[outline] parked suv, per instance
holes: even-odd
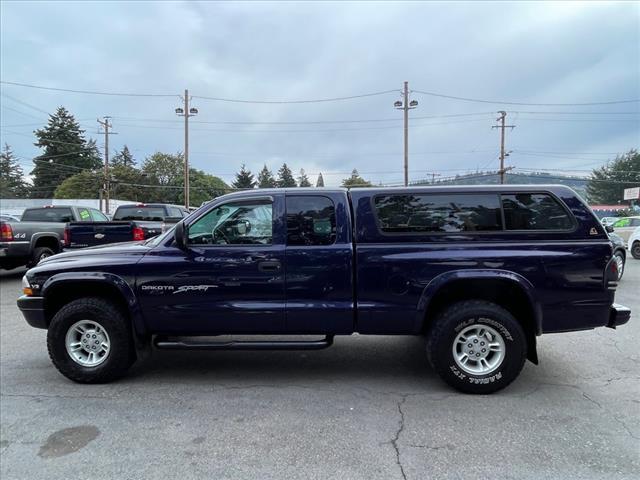
[[[74,381],[85,383],[106,382],[122,376],[149,344],[159,349],[309,349],[328,348],[336,336],[358,333],[376,335],[425,335],[429,363],[446,382],[465,393],[490,393],[506,386],[518,376],[526,359],[538,363],[536,341],[540,334],[620,326],[630,319],[630,310],[614,303],[618,274],[611,241],[598,219],[574,191],[564,186],[497,186],[396,188],[249,190],[222,196],[205,205],[164,234],[143,243],[117,245],[60,254],[29,270],[23,279],[24,295],[17,302],[30,326],[46,329],[50,358],[61,373]],[[216,341],[215,335],[286,335],[285,340]],[[299,340],[298,335],[319,335],[325,338],[311,341]]]

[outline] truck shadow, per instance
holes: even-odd
[[[224,384],[229,383],[282,385],[303,384],[314,384],[335,385],[357,382],[368,383],[375,378],[378,383],[401,383],[410,389],[414,384],[424,387],[425,383],[432,384],[436,390],[448,390],[429,366],[426,358],[425,343],[423,337],[397,336],[346,336],[336,338],[333,346],[325,350],[311,351],[153,351],[150,357],[137,364],[124,381],[156,381]]]

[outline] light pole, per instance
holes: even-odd
[[[188,89],[185,89],[184,97],[182,99],[185,107],[179,107],[175,109],[175,113],[179,116],[183,116],[185,120],[184,125],[184,190],[185,208],[189,209],[189,149],[189,125],[188,121],[189,117],[194,116],[198,114],[198,110],[193,107],[189,107],[189,103],[190,99]]]
[[[400,109],[404,111],[404,183],[405,187],[408,186],[408,115],[409,109],[415,109],[418,105],[418,101],[414,100],[409,101],[409,95],[408,82],[404,81],[404,88],[402,94],[404,99],[394,102],[394,106],[396,109]]]

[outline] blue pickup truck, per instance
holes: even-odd
[[[122,376],[135,360],[152,345],[158,349],[317,349],[331,346],[335,335],[425,335],[429,362],[446,383],[466,393],[489,393],[505,387],[517,377],[527,359],[537,364],[536,340],[540,334],[620,326],[630,319],[630,310],[613,302],[618,276],[611,243],[603,226],[575,192],[564,186],[502,186],[334,189],[258,189],[228,194],[210,202],[155,239],[58,254],[26,272],[18,305],[30,326],[48,329],[47,342],[51,360],[63,375],[82,383],[106,382]],[[261,340],[220,341],[216,335],[260,335]]]

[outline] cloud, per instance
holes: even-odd
[[[328,184],[337,185],[354,167],[373,182],[397,183],[402,180],[402,114],[392,106],[399,92],[342,102],[283,105],[224,103],[197,98],[206,96],[246,99],[301,99],[334,97],[401,88],[405,79],[413,89],[466,97],[548,103],[578,103],[640,96],[640,16],[634,3],[378,3],[308,3],[38,2],[2,3],[2,80],[88,90],[176,94],[173,98],[103,97],[2,86],[2,92],[47,112],[63,104],[75,114],[90,135],[97,138],[95,118],[111,114],[117,135],[112,138],[114,149],[126,143],[139,160],[156,151],[182,151],[183,128],[173,111],[187,87],[200,114],[193,119],[191,137],[192,165],[230,180],[242,162],[257,172],[265,162],[275,171],[285,160],[296,173],[302,167],[313,177],[321,170]],[[454,170],[497,167],[498,134],[492,129],[499,106],[412,94],[420,104],[411,117],[488,112],[478,116],[424,119],[412,118],[410,132],[410,178],[423,178],[433,171],[445,174]],[[567,115],[510,113],[508,119],[518,127],[507,136],[513,166],[575,168],[589,162],[519,155],[518,149],[560,152],[607,152],[593,158],[600,161],[639,145],[639,115]],[[43,113],[2,96],[2,125],[37,124],[46,120]],[[2,141],[11,144],[26,164],[37,151],[30,133],[36,126],[3,128]],[[637,104],[589,107],[510,107],[521,112],[558,110],[586,112],[639,111]],[[249,122],[293,122],[370,119],[396,119],[384,122],[330,124],[252,125],[196,123],[208,121]]]

